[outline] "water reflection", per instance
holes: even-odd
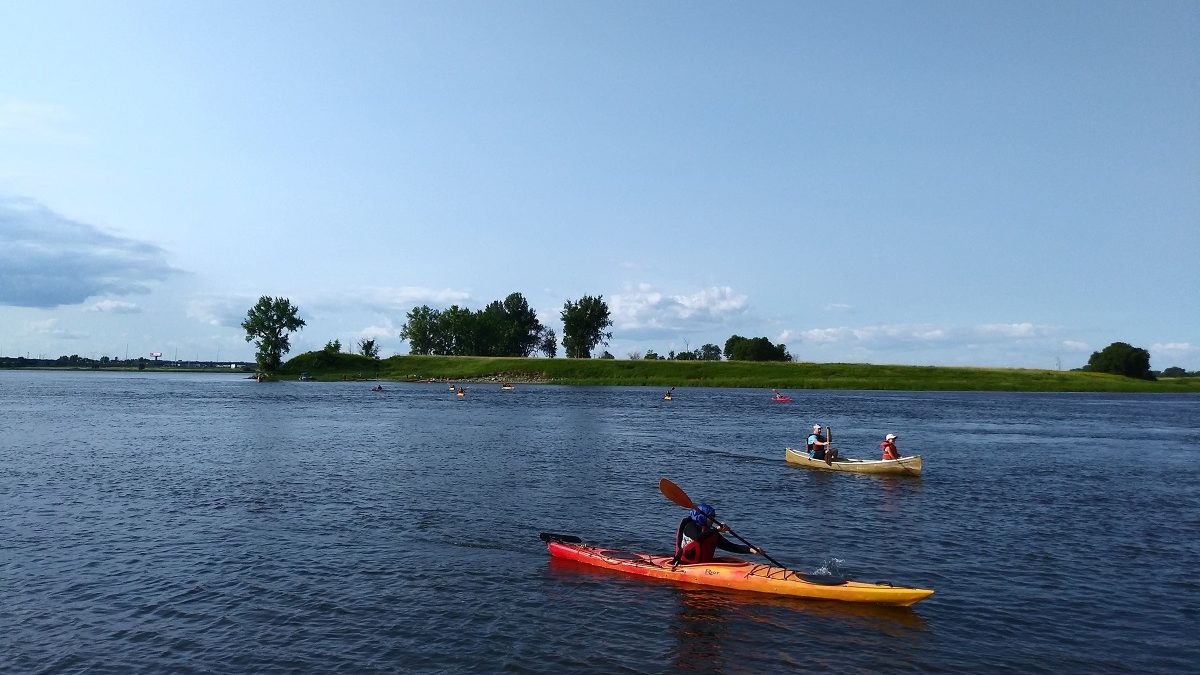
[[[728,632],[727,624],[729,603],[715,594],[682,590],[678,594],[679,606],[669,630],[678,643],[673,655],[673,665],[677,670],[694,671],[722,670],[722,648]]]
[[[829,601],[815,601],[759,594],[692,589],[678,585],[678,607],[669,631],[678,643],[671,659],[676,670],[697,672],[724,672],[731,663],[745,663],[746,623],[754,624],[754,632],[765,634],[826,634],[831,631],[842,636],[842,640],[862,639],[861,649],[874,649],[881,635],[890,640],[902,639],[908,646],[918,642],[928,628],[926,620],[909,608],[878,606]],[[802,627],[821,624],[816,631]]]

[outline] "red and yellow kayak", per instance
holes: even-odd
[[[783,568],[728,557],[718,558],[710,563],[673,565],[671,557],[600,548],[581,543],[576,536],[543,534],[541,539],[546,540],[550,556],[636,575],[714,587],[796,597],[897,606],[909,606],[932,595],[933,590],[899,586],[886,582],[870,583],[832,577],[803,574]]]

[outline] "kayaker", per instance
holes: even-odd
[[[882,451],[882,460],[895,460],[900,458],[900,453],[896,447],[895,442],[898,438],[894,433],[888,433],[880,444]]]
[[[682,521],[677,529],[675,553],[672,565],[712,562],[716,548],[735,553],[746,554],[761,554],[760,550],[752,546],[738,544],[723,537],[720,533],[729,530],[723,523],[714,528],[716,512],[713,507],[705,503],[698,503]]]
[[[822,460],[829,463],[838,459],[836,449],[830,447],[830,443],[822,433],[822,427],[818,424],[813,424],[812,431],[807,440],[807,447],[810,457],[815,459]]]

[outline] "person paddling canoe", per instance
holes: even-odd
[[[822,434],[822,427],[818,424],[812,425],[812,431],[807,440],[807,447],[810,457],[816,459],[825,461],[827,464],[838,460],[837,449],[830,447],[830,442],[825,435]]]
[[[713,560],[716,547],[733,553],[748,554],[761,554],[760,550],[749,545],[738,544],[723,537],[720,532],[730,531],[724,523],[714,527],[716,513],[713,507],[705,503],[698,503],[681,522],[677,530],[676,537],[675,555],[672,561],[672,565],[706,563]]]

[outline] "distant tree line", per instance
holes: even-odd
[[[648,349],[645,353],[633,352],[629,354],[630,359],[657,360],[686,360],[719,361],[722,355],[721,348],[714,344],[706,344],[694,350],[685,350],[677,352],[673,350],[662,356],[652,349]]]
[[[400,338],[408,340],[411,354],[474,356],[502,356],[527,357],[539,352],[550,358],[557,356],[558,342],[556,331],[542,325],[522,294],[513,292],[502,301],[493,301],[480,310],[473,311],[454,305],[444,310],[439,310],[423,305],[408,312],[400,333]],[[563,344],[567,358],[590,358],[592,350],[598,345],[606,343],[613,335],[607,330],[612,324],[609,309],[602,297],[585,296],[577,301],[566,301],[560,316],[563,323]]]
[[[657,360],[686,360],[719,361],[723,357],[728,360],[751,361],[792,361],[785,344],[772,344],[767,337],[749,338],[733,334],[726,342],[724,350],[714,344],[708,343],[694,350],[671,351],[665,356],[660,355],[651,348],[644,353],[634,352],[629,354],[630,359]]]
[[[185,360],[177,359],[157,360],[144,357],[122,359],[117,357],[103,356],[99,358],[86,357],[74,354],[69,356],[61,356],[54,358],[0,357],[0,369],[43,368],[91,369],[96,370],[106,369],[123,370],[134,368],[139,370],[152,369],[217,369],[228,370],[232,366],[236,369],[250,370],[250,364],[238,361]]]
[[[1123,342],[1114,342],[1102,350],[1092,353],[1087,364],[1081,368],[1073,369],[1078,371],[1110,373],[1141,379],[1155,380],[1159,377],[1172,378],[1200,377],[1199,371],[1189,371],[1177,366],[1169,367],[1160,372],[1150,370],[1149,364],[1150,356],[1148,351]]]

